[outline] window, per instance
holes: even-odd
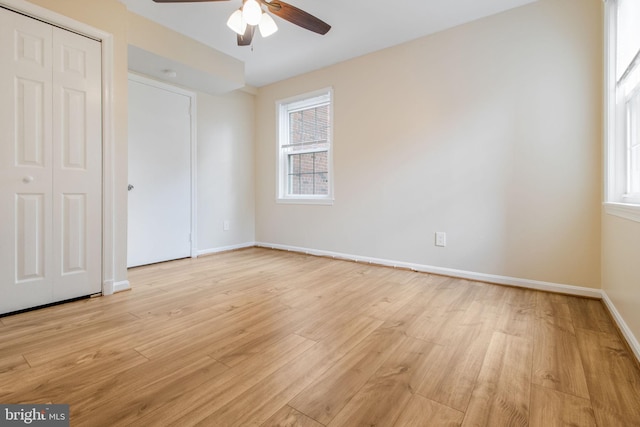
[[[640,221],[640,0],[606,0],[606,86],[607,90],[606,139],[606,160],[605,207],[607,212],[613,214]]]
[[[325,90],[278,102],[277,107],[279,124],[278,177],[278,201],[293,203],[312,203],[329,204],[333,203],[332,159],[332,92],[329,88]]]

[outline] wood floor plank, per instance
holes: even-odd
[[[313,340],[319,341],[326,338],[326,336],[346,322],[358,315],[366,315],[366,307],[378,298],[384,295],[386,291],[384,280],[384,275],[382,279],[378,277],[371,279],[363,280],[359,278],[349,283],[363,290],[367,289],[365,293],[355,292],[351,288],[348,293],[332,302],[328,307],[324,306],[309,313],[310,322],[306,322],[295,332],[301,335]]]
[[[361,344],[348,353],[333,366],[292,400],[289,405],[301,412],[324,424],[329,423],[353,397],[358,391],[386,360],[402,344],[403,334],[390,329],[379,329],[366,338]]]
[[[390,277],[386,282],[387,286],[386,292],[378,298],[367,307],[359,314],[370,316],[377,319],[385,321],[409,302],[415,299],[416,295],[421,292],[421,287],[413,282],[409,281],[409,283],[405,284],[398,283],[394,277]],[[404,272],[398,271],[398,273],[406,273]]]
[[[599,426],[640,426],[640,373],[618,336],[607,333],[584,329],[577,329],[576,333],[581,356],[583,361],[593,409]]]
[[[573,325],[578,328],[610,333],[616,335],[617,331],[611,321],[610,317],[606,312],[602,301],[598,300],[574,297],[567,297],[568,303],[571,313]]]
[[[175,323],[171,326],[167,325],[166,329],[170,332],[136,347],[137,351],[149,358],[159,357],[167,353],[179,353],[188,348],[201,348],[203,344],[212,342],[216,339],[235,334],[245,334],[253,328],[259,328],[263,322],[274,322],[279,313],[289,310],[286,306],[268,300],[239,311],[230,312],[219,316],[213,316],[198,323],[190,322],[188,317],[186,327],[182,327],[181,323]]]
[[[184,358],[172,361],[168,358],[158,363],[151,361],[127,370],[118,378],[112,378],[107,382],[97,383],[87,391],[91,398],[82,400],[73,405],[73,420],[79,424],[92,423],[99,425],[130,425],[145,415],[163,407],[167,403],[180,397],[190,395],[192,391],[211,381],[217,377],[224,374],[229,368],[208,357],[199,357],[195,358]],[[101,393],[103,394],[97,402],[95,397]]]
[[[347,427],[359,425],[375,426],[382,425],[392,425],[402,413],[406,404],[410,401],[415,391],[426,375],[428,364],[427,356],[435,344],[407,337],[401,344],[357,393],[328,425],[332,427],[342,426]]]
[[[20,370],[29,369],[30,367],[25,358],[20,354],[13,354],[2,358],[0,358],[0,374],[18,371]]]
[[[323,425],[287,405],[262,424],[261,427],[324,427]]]
[[[452,322],[452,318],[463,315],[467,307],[465,304],[470,304],[473,298],[471,294],[475,293],[476,289],[463,286],[455,286],[450,288],[440,288],[436,294],[431,299],[422,314],[418,316],[412,324],[407,330],[408,335],[422,340],[444,345],[448,345],[453,343],[456,324]],[[455,283],[456,279],[449,279],[446,283]]]
[[[464,413],[425,398],[419,395],[414,394],[396,422],[393,426],[396,427],[456,427],[462,424]]]
[[[532,380],[535,384],[584,398],[589,399],[589,394],[581,358],[575,335],[550,323],[545,318],[541,318],[536,321],[535,332]]]
[[[148,362],[148,360],[133,350],[109,354],[103,353],[96,358],[84,360],[80,363],[61,366],[41,366],[33,368],[9,372],[0,375],[0,401],[12,403],[73,403],[78,398],[86,394],[85,389],[91,385],[119,375],[132,367]]]
[[[480,303],[471,304],[464,317],[457,319],[450,345],[435,347],[428,356],[429,369],[423,382],[419,385],[417,392],[427,398],[463,412],[466,410],[473,391],[480,371],[498,318],[492,308]]]
[[[78,334],[69,334],[69,341],[77,344],[72,346],[58,340],[43,340],[43,344],[39,348],[35,342],[22,354],[31,366],[60,365],[81,363],[89,359],[98,358],[103,354],[125,351],[131,348],[129,337],[138,334],[145,328],[138,322],[134,320],[120,324],[103,324],[102,329],[92,328],[88,330],[81,328],[77,329]]]
[[[178,368],[171,370],[167,369],[160,375],[154,373],[144,385],[131,387],[126,394],[115,395],[109,395],[99,408],[90,410],[80,410],[81,405],[74,405],[72,415],[74,422],[80,424],[109,425],[129,425],[134,424],[142,417],[147,414],[160,409],[167,403],[189,394],[194,390],[211,381],[228,370],[227,367],[208,357],[205,357],[190,363],[184,363]],[[135,375],[136,370],[122,374]]]
[[[503,310],[497,327],[497,331],[507,334],[531,339],[533,336],[536,308],[536,291],[524,289],[510,289],[507,293],[503,306]]]
[[[462,426],[528,426],[531,382],[532,348],[531,341],[517,336],[496,332],[492,337],[488,350],[467,410]]]
[[[570,306],[568,296],[550,293],[538,292],[536,294],[536,317],[565,331],[575,335]]]
[[[183,399],[166,402],[162,407],[146,416],[139,418],[140,425],[192,425],[207,417],[240,396],[278,370],[291,363],[317,344],[298,335],[289,335],[278,342],[262,354],[256,355],[233,368],[229,369],[213,381],[207,383],[191,391],[187,399]]]
[[[386,319],[383,328],[392,328],[404,332],[406,332],[425,311],[430,302],[437,293],[437,284],[450,279],[442,276],[430,275],[415,276],[411,283],[420,291],[411,299],[400,307]]]
[[[266,420],[339,361],[378,329],[382,322],[368,317],[354,319],[353,323],[329,340],[325,342],[321,342],[311,348],[298,358],[267,377],[234,400],[198,423],[205,426],[217,423],[231,426],[258,425]],[[384,334],[382,336],[396,336]]]
[[[44,326],[38,325],[33,326],[9,328],[0,341],[0,357],[15,353],[15,348],[19,346],[22,354],[28,355],[33,354],[33,364],[38,365],[36,358],[38,354],[45,354],[49,353],[43,350],[56,347],[69,348],[59,343],[66,341],[77,342],[82,341],[86,338],[127,327],[137,319],[132,315],[119,313],[115,316],[102,316],[94,318],[74,320],[73,315],[69,315],[55,323]]]
[[[590,400],[577,397],[550,389],[534,385],[532,388],[531,407],[531,414],[530,427],[564,427],[568,426],[595,427],[597,426]]]

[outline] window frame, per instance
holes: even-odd
[[[636,85],[630,90],[623,91],[624,83],[635,78],[640,72],[640,61],[632,62],[628,69],[632,72],[626,73],[618,82],[617,75],[617,20],[618,0],[605,0],[604,50],[605,102],[604,138],[605,142],[604,157],[604,208],[606,213],[635,221],[640,222],[640,193],[634,194],[626,194],[630,185],[629,178],[630,171],[628,151],[631,124],[627,107],[628,100],[637,95],[640,89],[640,85]],[[634,124],[637,133],[640,120]]]
[[[333,205],[334,201],[333,145],[333,135],[334,121],[333,117],[334,103],[333,87],[328,87],[276,101],[276,119],[277,123],[276,136],[276,203]],[[326,150],[317,148],[291,153],[286,153],[283,147],[289,145],[289,114],[297,110],[301,110],[325,104],[329,104],[329,126],[327,134],[328,146]],[[303,154],[327,151],[327,167],[328,191],[327,195],[289,194],[289,154]],[[329,101],[318,102],[317,98],[326,96]]]

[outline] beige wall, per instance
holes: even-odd
[[[640,337],[640,269],[639,265],[640,255],[640,224],[632,221],[614,216],[603,214],[602,243],[602,287],[624,319],[627,325],[636,338]]]
[[[542,0],[533,4],[259,89],[257,100],[256,157],[256,241],[295,246],[476,272],[596,288],[600,286],[601,89],[602,49],[602,2],[598,0]],[[275,203],[275,100],[329,86],[334,87],[335,125],[334,130],[335,202],[333,206],[294,206]],[[434,231],[446,231],[449,245],[445,248],[434,247]]]
[[[255,240],[254,177],[254,97],[241,91],[237,91],[224,95],[216,96],[199,93],[197,99],[198,171],[197,187],[198,197],[198,247],[201,252],[251,243]],[[223,231],[223,223],[227,219],[230,225],[229,231]]]

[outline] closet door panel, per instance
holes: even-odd
[[[54,241],[60,250],[54,252],[55,265],[54,276],[54,298],[60,300],[101,292],[101,242],[102,212],[101,189],[102,184],[101,121],[101,46],[99,42],[54,27],[53,32],[53,188],[54,200],[53,215]]]
[[[51,127],[52,53],[51,49],[52,31],[51,26],[0,8],[0,56],[2,63],[0,70],[0,287],[0,314],[50,302],[53,296],[52,223],[52,165],[51,158],[52,148]]]

